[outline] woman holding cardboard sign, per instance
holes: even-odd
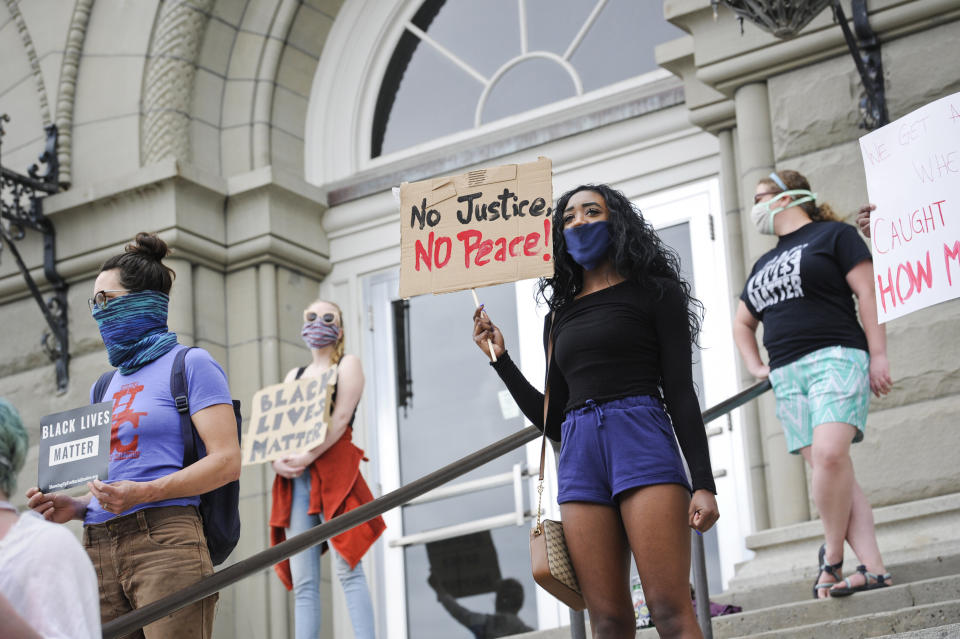
[[[498,360],[492,364],[527,417],[562,445],[559,462],[559,497],[565,539],[589,613],[595,638],[634,637],[635,619],[629,588],[629,557],[633,555],[656,626],[662,637],[701,637],[689,596],[690,543],[687,527],[706,532],[719,518],[705,432],[692,380],[691,347],[701,325],[688,284],[679,277],[679,258],[666,246],[624,195],[602,184],[575,188],[560,197],[554,216],[554,276],[540,280],[540,292],[552,310],[544,325],[544,348],[552,354],[547,377],[551,396],[545,425],[543,395],[526,380],[506,352],[500,331],[479,309],[474,315],[474,341],[489,356],[488,339]],[[692,474],[692,485],[687,481],[674,433]]]
[[[283,381],[288,382],[305,377],[320,377],[333,366],[337,368],[337,382],[333,393],[330,425],[323,443],[307,451],[274,461],[275,476],[271,520],[271,546],[284,541],[287,535],[297,535],[320,523],[371,501],[373,497],[358,468],[364,452],[352,443],[352,426],[365,381],[359,357],[344,354],[345,344],[341,310],[335,303],[318,300],[305,309],[301,335],[312,354],[310,365],[290,370]],[[332,538],[333,562],[344,592],[356,639],[371,639],[375,638],[373,609],[368,587],[360,560],[386,527],[382,518],[377,518]],[[274,567],[284,585],[295,592],[295,622],[297,639],[316,639],[320,629],[320,554],[328,546],[324,543],[322,549],[314,546]]]
[[[855,478],[850,452],[851,443],[863,440],[871,390],[877,397],[890,391],[891,382],[884,326],[878,325],[871,253],[852,226],[839,222],[828,205],[818,202],[806,178],[796,171],[784,170],[772,173],[757,184],[752,218],[761,233],[778,236],[777,246],[757,260],[744,287],[734,321],[734,338],[748,370],[758,378],[770,377],[789,452],[802,455],[812,470],[813,496],[824,527],[825,542],[818,551],[818,574],[811,591],[814,599],[842,596],[890,584],[878,547],[871,506]],[[844,579],[840,576],[846,539],[863,564]],[[764,325],[763,341],[770,359],[768,365],[761,361],[755,333],[761,321]],[[858,297],[861,326],[857,319],[853,296]],[[863,206],[860,213],[868,218],[872,205]]]

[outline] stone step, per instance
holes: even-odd
[[[930,629],[960,622],[960,600],[955,600],[918,606],[801,626],[738,636],[738,639],[863,639],[925,629]]]
[[[821,601],[805,600],[713,618],[713,639],[780,639],[827,638],[848,639],[885,636],[891,633],[928,629],[960,622],[960,573],[858,593],[852,596]],[[569,626],[524,634],[517,639],[557,639],[570,637]],[[659,636],[655,627],[637,631],[636,639],[654,639]],[[931,639],[960,636],[960,632],[952,635],[930,635]],[[918,635],[915,639],[927,639],[927,635]]]
[[[895,581],[902,583],[948,574],[960,574],[960,492],[874,509],[878,541],[887,567],[894,575]],[[809,521],[779,528],[760,531],[747,537],[745,545],[755,553],[753,558],[739,565],[726,593],[714,596],[714,600],[739,605],[751,609],[806,599],[817,571],[816,558],[823,534],[821,521]],[[845,550],[845,573],[854,570],[858,562],[848,546]]]
[[[883,636],[877,639],[955,639],[960,636],[960,624],[949,624],[949,625],[910,631]]]
[[[959,602],[946,602],[942,604],[934,604],[822,623],[808,625],[783,631],[764,632],[739,637],[735,639],[863,639],[873,637],[879,639],[957,639],[960,635],[960,626],[956,608]],[[569,625],[558,628],[515,635],[515,639],[567,639],[571,636]],[[659,635],[654,627],[637,631],[636,639],[657,639]],[[724,635],[717,633],[715,620],[714,639],[720,639]],[[921,628],[906,629],[917,623],[925,625]],[[590,636],[589,623],[586,636]]]
[[[773,631],[781,631],[818,624],[826,624],[851,618],[885,614],[891,611],[906,610],[921,606],[960,602],[960,574],[862,592],[843,598],[833,598],[823,601],[813,601],[812,594],[808,600],[755,610],[747,610],[739,614],[713,618],[714,638],[726,639]]]
[[[785,581],[738,590],[731,590],[711,596],[713,602],[740,606],[746,611],[768,608],[783,604],[812,600],[812,586],[817,573],[816,561],[817,547],[813,547],[809,552],[808,570],[799,576],[794,573],[784,577]],[[896,584],[903,584],[927,580],[946,575],[960,575],[960,544],[946,543],[926,546],[913,552],[891,553],[891,560],[886,565]],[[854,573],[857,561],[852,558],[844,564],[844,575]]]

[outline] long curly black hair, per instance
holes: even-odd
[[[623,193],[604,184],[584,184],[568,191],[558,199],[553,215],[553,238],[554,276],[539,279],[537,296],[545,301],[552,310],[557,310],[572,300],[583,285],[583,268],[574,261],[567,250],[563,230],[563,213],[570,198],[579,191],[594,191],[602,196],[608,208],[611,239],[610,258],[618,274],[653,290],[659,300],[666,285],[671,282],[678,285],[686,302],[689,327],[692,339],[696,342],[701,328],[703,304],[691,294],[691,286],[680,276],[680,258],[675,251],[663,243],[653,228],[644,218],[642,214]]]

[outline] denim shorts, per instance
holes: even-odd
[[[599,403],[589,400],[585,406],[568,412],[562,426],[558,478],[559,488],[558,503],[582,501],[615,506],[617,497],[626,490],[647,485],[674,483],[690,488],[672,426],[659,399],[651,396],[635,396]]]
[[[799,450],[812,444],[814,427],[822,423],[837,422],[851,424],[857,429],[852,441],[856,443],[863,439],[870,399],[869,354],[861,349],[838,346],[832,346],[815,351],[789,364],[772,370],[769,377],[776,397],[776,413],[782,424],[788,449],[791,453],[799,454]]]

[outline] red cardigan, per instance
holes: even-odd
[[[318,514],[322,512],[327,520],[358,507],[373,500],[373,496],[359,470],[360,461],[365,459],[363,451],[352,443],[352,429],[348,427],[339,440],[310,466],[309,471],[312,475],[308,514]],[[379,516],[330,539],[334,549],[354,568],[387,526]],[[276,475],[272,490],[272,506],[270,520],[270,546],[285,541],[290,522],[293,490],[292,480]],[[292,578],[288,559],[275,565],[276,572],[288,590],[292,590]],[[327,544],[323,543],[322,550],[326,550]]]

